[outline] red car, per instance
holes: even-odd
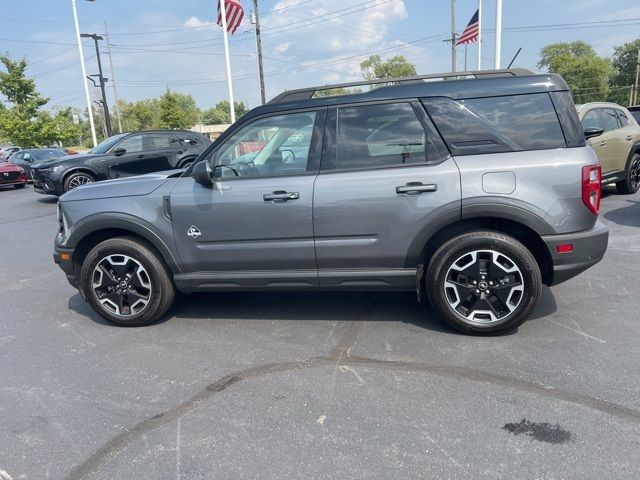
[[[12,185],[17,189],[23,188],[26,186],[28,179],[26,173],[23,168],[10,162],[0,162],[0,186]]]

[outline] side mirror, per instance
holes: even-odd
[[[591,138],[599,136],[603,134],[604,130],[601,128],[588,128],[584,130],[584,135],[587,140]]]
[[[121,147],[114,149],[113,154],[116,156],[121,156],[125,154],[126,153],[126,149]]]
[[[293,150],[287,149],[283,149],[279,151],[281,151],[282,159],[284,163],[291,162],[295,160],[295,154]]]
[[[198,183],[209,188],[213,183],[211,175],[211,172],[208,161],[199,161],[193,168],[191,172],[192,178]]]

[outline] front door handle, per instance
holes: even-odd
[[[139,154],[137,158],[140,159],[144,159],[145,157],[145,156],[141,154],[140,156]]]
[[[600,141],[600,146],[604,147],[605,145],[606,147],[607,143],[606,141],[602,141],[601,143]]]
[[[404,185],[396,187],[396,193],[399,194],[415,195],[419,195],[426,192],[433,192],[437,191],[437,184],[424,184],[420,182],[410,182]]]
[[[298,192],[275,191],[269,194],[264,194],[263,197],[264,201],[267,201],[275,203],[282,203],[291,200],[296,200],[300,198],[300,196]]]

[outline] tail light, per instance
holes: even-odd
[[[599,215],[600,203],[602,195],[601,182],[602,173],[600,165],[592,165],[583,167],[582,174],[582,196],[583,202],[590,211],[596,215]]]

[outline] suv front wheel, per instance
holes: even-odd
[[[81,286],[84,296],[98,313],[110,321],[123,326],[142,326],[152,323],[163,315],[172,303],[174,296],[174,287],[166,269],[156,254],[147,245],[132,238],[116,237],[102,242],[93,248],[85,258],[81,271]]]
[[[508,235],[491,231],[479,231],[460,235],[450,240],[437,250],[427,268],[426,285],[427,295],[434,310],[451,326],[466,333],[479,334],[498,334],[514,329],[522,323],[539,302],[542,284],[540,270],[536,261],[528,249],[521,243]]]

